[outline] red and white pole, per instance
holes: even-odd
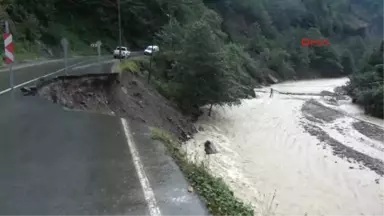
[[[4,33],[3,36],[4,41],[5,55],[5,63],[8,64],[13,63],[14,61],[14,50],[12,34],[10,33]]]
[[[3,34],[4,44],[4,48],[5,58],[4,61],[6,62],[4,63],[9,65],[10,78],[10,84],[12,91],[14,88],[14,75],[12,69],[12,64],[14,61],[14,50],[12,34],[10,33],[9,28],[8,21],[5,21],[5,33]]]

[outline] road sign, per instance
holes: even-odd
[[[4,33],[3,36],[4,40],[5,56],[5,63],[8,64],[14,62],[14,54],[13,41],[12,34],[8,33]]]
[[[92,42],[91,47],[96,47],[94,48],[99,47],[102,45],[102,42],[100,41],[95,42],[97,43],[93,43]]]

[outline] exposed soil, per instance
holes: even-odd
[[[362,164],[373,171],[382,176],[384,176],[384,164],[382,161],[359,152],[348,146],[347,146],[333,138],[325,131],[321,128],[315,125],[310,123],[302,122],[304,129],[310,134],[317,137],[319,141],[320,141],[331,147],[334,155],[354,161]],[[335,110],[329,108],[322,105],[318,102],[314,100],[306,101],[301,109],[303,113],[305,118],[310,122],[319,123],[319,120],[323,121],[328,123],[333,121],[338,118],[343,117],[343,115]],[[357,124],[360,128],[363,134],[368,134],[374,136],[378,136],[377,128],[372,127],[367,127],[368,124],[364,122],[357,122]],[[342,132],[340,128],[335,128],[340,132]],[[365,127],[361,126],[364,125]]]
[[[49,80],[39,82],[36,89],[38,95],[63,106],[70,109],[76,109],[94,111],[104,113],[106,112],[111,113],[112,111],[109,105],[109,92],[115,87],[117,80],[117,74],[86,74],[88,75],[76,76],[67,76],[59,77]]]
[[[116,113],[137,121],[146,122],[148,125],[161,128],[169,131],[178,136],[181,140],[185,140],[191,137],[191,135],[197,131],[193,125],[190,118],[182,115],[178,108],[154,89],[153,87],[141,78],[136,76],[131,73],[126,72],[120,77],[121,83],[112,90],[110,98],[111,105]]]
[[[383,162],[379,160],[366,155],[355,150],[343,144],[329,136],[326,132],[319,127],[314,125],[308,124],[304,124],[303,126],[308,133],[312,135],[317,137],[321,142],[325,142],[327,144],[332,147],[333,153],[333,154],[338,156],[342,158],[352,159],[353,160],[361,163],[373,171],[382,176],[384,176],[384,164]]]
[[[313,99],[312,99],[305,102],[301,109],[302,112],[308,116],[312,116],[307,118],[313,118],[324,121],[325,122],[331,122],[341,117],[343,117],[343,114],[335,110],[329,108],[323,105],[317,101]]]
[[[384,130],[376,125],[361,121],[359,121],[353,123],[353,127],[361,133],[370,138],[373,139],[380,141],[384,141]]]
[[[111,74],[91,74],[76,76],[64,76],[45,81],[40,81],[36,88],[32,88],[38,95],[61,105],[66,108],[104,113],[113,114],[119,117],[125,117],[133,122],[137,121],[145,123],[149,126],[158,127],[171,132],[182,140],[186,140],[196,131],[190,119],[182,115],[174,105],[162,96],[149,85],[148,85],[138,77],[130,73],[126,72],[121,75],[117,73]]]

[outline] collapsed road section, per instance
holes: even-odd
[[[60,76],[51,79],[39,80],[35,86],[22,88],[21,90],[24,95],[38,96],[60,105],[68,109],[95,112],[106,114],[111,114],[129,119],[129,120],[147,124],[148,126],[163,128],[177,135],[182,141],[190,137],[196,131],[190,120],[180,114],[175,107],[155,90],[138,79],[135,75],[128,73],[121,74],[119,73],[102,73],[100,74],[89,74],[73,76]]]

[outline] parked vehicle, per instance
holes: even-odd
[[[154,53],[159,51],[159,47],[155,45],[151,45],[149,46],[144,50],[144,54],[146,55],[150,55]]]
[[[116,48],[113,53],[114,58],[127,58],[131,53],[128,49],[127,47],[116,47]]]

